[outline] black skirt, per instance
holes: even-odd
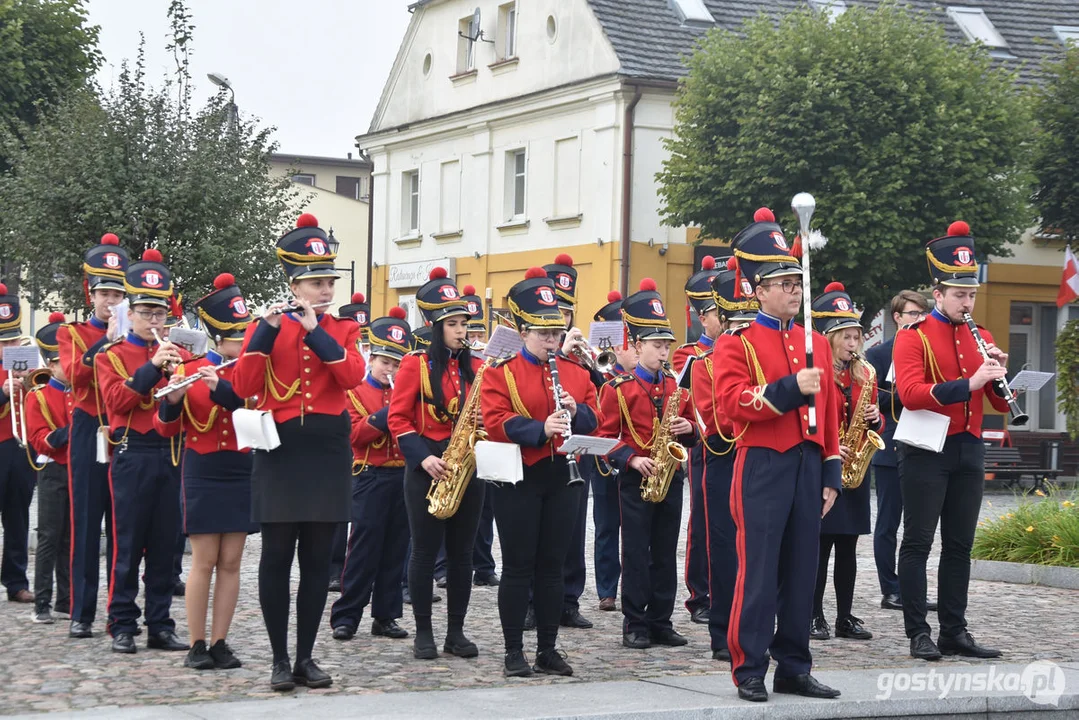
[[[252,520],[259,523],[292,522],[322,522],[333,523],[348,522],[351,508],[352,456],[350,441],[350,421],[347,411],[338,416],[313,414],[276,424],[281,445],[273,451],[255,451],[252,478]]]
[[[869,472],[858,489],[844,489],[827,515],[821,520],[821,534],[854,535],[865,535],[871,533],[870,512],[871,494]]]
[[[227,451],[201,454],[188,449],[184,453],[182,471],[183,531],[186,535],[227,533],[236,532],[258,532],[259,526],[251,521],[251,485],[252,457],[250,453]]]

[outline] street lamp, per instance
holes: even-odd
[[[238,123],[238,108],[235,102],[235,92],[229,80],[222,73],[212,72],[207,74],[208,79],[216,86],[220,88],[227,89],[230,93],[230,103],[229,107],[230,111],[229,119],[234,125]]]
[[[350,295],[355,293],[356,289],[356,280],[355,276],[356,268],[356,261],[352,260],[349,267],[335,267],[334,269],[340,272],[348,272],[350,275]],[[333,229],[331,225],[327,240],[327,244],[330,252],[336,256],[340,246],[340,241],[334,235]]]

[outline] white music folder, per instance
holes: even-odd
[[[563,454],[588,455],[605,456],[615,448],[620,442],[619,440],[585,435],[569,435],[556,452]]]
[[[271,412],[241,408],[234,411],[232,416],[238,447],[270,451],[275,449],[281,445],[274,418]]]
[[[950,423],[949,417],[941,414],[926,410],[912,410],[906,407],[900,415],[894,437],[895,441],[940,454],[945,443]]]
[[[523,465],[520,447],[516,444],[490,441],[477,441],[474,447],[477,477],[490,482],[517,484],[523,480]]]

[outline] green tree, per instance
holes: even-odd
[[[807,10],[792,12],[776,22],[764,15],[746,24],[741,35],[714,29],[688,61],[689,71],[677,98],[675,137],[666,142],[671,155],[658,175],[665,222],[672,225],[699,224],[706,237],[730,238],[750,222],[755,208],[769,205],[792,234],[798,224],[788,205],[796,192],[810,191],[818,201],[814,223],[830,240],[813,258],[816,285],[840,279],[858,303],[868,309],[866,320],[899,289],[927,284],[924,242],[944,234],[951,220],[966,219],[976,234],[979,255],[1004,255],[1031,221],[1023,145],[1030,133],[1030,114],[1013,76],[994,68],[983,48],[947,43],[941,27],[926,17],[888,4],[873,10],[854,7],[830,23],[826,14]]]
[[[1062,232],[1066,238],[1073,242],[1079,237],[1079,131],[1079,47],[1073,44],[1066,51],[1063,59],[1049,65],[1045,83],[1036,90],[1035,114],[1039,127],[1034,150],[1033,168],[1035,177],[1034,203],[1040,214],[1042,227],[1050,230]]]
[[[0,230],[6,234],[5,255],[19,263],[35,304],[73,309],[85,305],[81,284],[82,253],[105,232],[115,232],[134,259],[147,247],[160,248],[187,303],[210,290],[216,273],[232,272],[252,304],[280,295],[282,277],[272,248],[279,231],[295,217],[299,196],[291,181],[270,175],[271,129],[259,129],[253,121],[235,118],[224,94],[217,95],[198,111],[192,111],[187,60],[193,28],[185,7],[177,0],[168,11],[173,24],[171,47],[177,59],[177,73],[156,89],[146,81],[142,48],[132,67],[124,66],[113,89],[100,94],[90,91],[74,93],[34,128],[27,128],[22,146],[10,145],[12,170],[0,179]]]

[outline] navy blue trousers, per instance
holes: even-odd
[[[610,474],[604,475],[596,464],[597,458],[585,457],[581,464],[582,473],[591,484],[592,492],[592,512],[595,529],[594,544],[594,563],[597,594],[599,598],[616,598],[621,574],[621,566],[619,540],[620,518],[617,478]],[[602,471],[610,473],[609,467],[604,462]]]
[[[368,603],[372,604],[371,617],[383,621],[401,618],[403,609],[400,568],[405,559],[409,536],[408,519],[404,503],[404,468],[368,468],[352,479],[351,529],[343,571],[341,596],[333,603],[330,616],[330,627],[347,626],[355,630]]]
[[[564,613],[578,610],[580,598],[584,590],[586,579],[585,556],[585,536],[588,504],[587,483],[587,478],[585,484],[581,486],[580,501],[575,507],[575,519],[567,552],[563,564],[563,576],[564,592],[562,609]],[[585,463],[581,462],[578,468]]]
[[[677,544],[680,531],[683,500],[683,475],[679,469],[675,475],[666,498],[660,503],[645,502],[641,497],[641,477],[638,472],[627,469],[618,475],[622,536],[622,594],[623,632],[645,634],[670,629],[678,582],[677,571]]]
[[[329,571],[329,578],[332,582],[335,579],[341,579],[347,552],[348,540],[350,531],[348,523],[339,523],[336,528],[334,536]]]
[[[897,531],[902,518],[903,504],[898,468],[874,465],[872,469],[876,491],[877,513],[874,529],[874,554],[878,577],[882,595],[899,594],[900,588],[897,573]]]
[[[736,531],[730,508],[731,489],[735,452],[732,448],[723,455],[716,455],[707,451],[703,481],[706,490],[704,507],[707,531],[707,552],[709,567],[709,632],[712,651],[728,649],[727,635],[737,573]],[[709,437],[709,447],[717,448],[724,444],[717,436]]]
[[[689,463],[690,508],[687,532],[687,542],[684,572],[684,580],[690,595],[685,603],[686,609],[691,612],[710,606],[709,591],[709,568],[707,535],[708,527],[705,511],[705,465],[703,444],[698,444],[690,450]]]
[[[492,551],[494,536],[494,499],[495,493],[486,493],[480,517],[480,522],[473,551],[473,569],[475,577],[487,577],[496,573],[496,566]]]
[[[159,438],[139,438],[133,432],[128,435],[127,447],[119,446],[114,450],[109,476],[113,500],[114,557],[108,607],[110,635],[136,632],[140,611],[136,603],[139,586],[139,564],[145,560],[145,607],[146,623],[151,634],[174,629],[175,624],[170,615],[174,578],[174,560],[181,519],[179,496],[181,471],[172,462],[170,446]]]
[[[104,517],[106,528],[106,578],[111,577],[113,554],[112,501],[109,483],[109,465],[96,462],[96,438],[100,424],[99,419],[76,408],[72,413],[69,443],[69,471],[71,538],[70,556],[71,622],[92,623],[96,617],[99,580],[101,527]]]
[[[29,464],[26,451],[14,438],[0,443],[0,518],[3,528],[3,552],[0,564],[0,582],[5,586],[9,599],[21,590],[29,590],[29,582],[27,574],[28,557],[29,509],[37,477]]]
[[[822,460],[820,446],[805,442],[782,453],[763,447],[737,448],[729,502],[735,526],[738,565],[728,637],[734,680],[737,685],[751,677],[763,677],[768,669],[767,650],[777,662],[776,677],[789,677],[809,673],[812,663],[809,638],[817,565],[822,503]]]

